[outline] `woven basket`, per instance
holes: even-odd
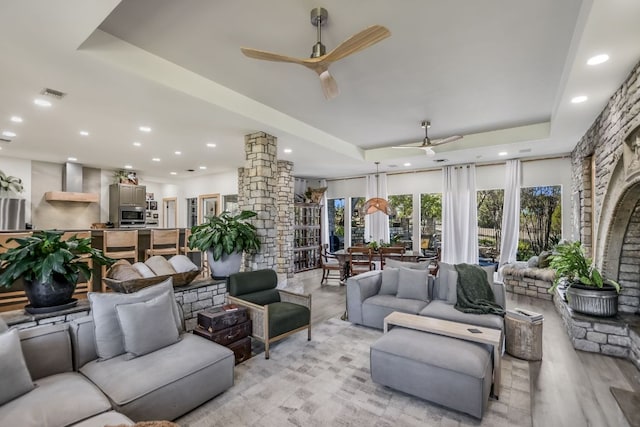
[[[111,289],[116,292],[123,293],[133,293],[143,288],[162,282],[168,278],[173,278],[173,287],[185,286],[192,282],[202,271],[199,270],[195,271],[158,276],[153,277],[121,281],[109,278],[102,278],[103,282]]]

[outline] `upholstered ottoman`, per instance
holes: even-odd
[[[385,334],[372,345],[370,351],[370,364],[372,381],[470,415],[481,419],[488,402],[492,381],[492,360],[489,347],[485,345],[415,330],[396,327]]]

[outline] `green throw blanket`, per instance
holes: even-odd
[[[454,267],[458,273],[457,292],[457,301],[455,308],[462,312],[476,314],[496,314],[504,317],[505,311],[500,305],[495,302],[495,297],[492,289],[487,279],[487,273],[479,266],[467,264],[456,264]]]

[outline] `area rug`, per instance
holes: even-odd
[[[502,384],[500,400],[489,400],[488,409],[482,421],[391,389],[372,382],[369,369],[369,349],[371,344],[381,336],[382,332],[333,318],[312,328],[312,341],[306,341],[306,332],[299,333],[273,345],[271,349],[271,358],[267,361],[262,353],[237,366],[235,372],[235,386],[176,421],[181,427],[242,426],[350,426],[359,427],[426,426],[531,426],[531,400],[528,362],[505,356],[502,363]]]

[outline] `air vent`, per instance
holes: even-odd
[[[437,163],[442,163],[447,162],[450,160],[446,159],[435,159],[434,162]]]
[[[525,148],[527,149],[523,149],[519,150],[519,153],[528,153],[532,151],[531,148]]]
[[[58,99],[62,99],[66,94],[66,93],[56,90],[49,88],[44,88],[40,93],[43,95],[51,97]]]
[[[4,142],[9,143],[12,141],[10,139],[0,138],[0,142]]]
[[[185,171],[189,172],[193,172],[196,170],[192,169],[188,169]]]

